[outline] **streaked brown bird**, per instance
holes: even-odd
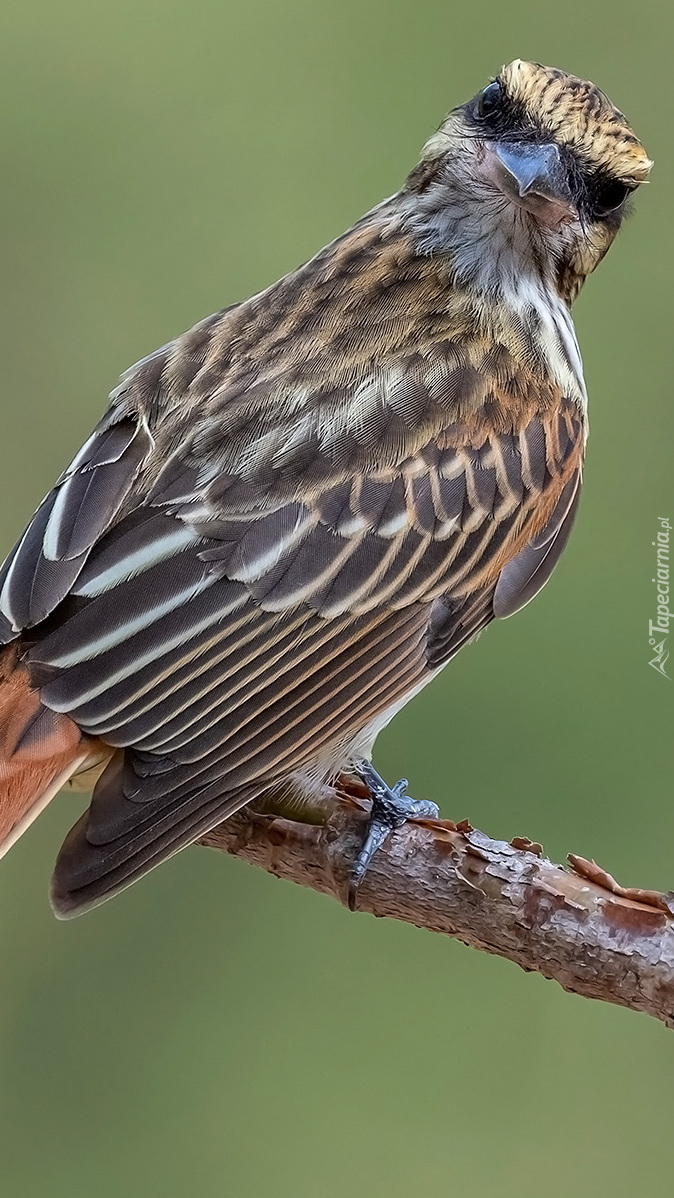
[[[90,807],[67,837],[56,864],[51,897],[57,916],[73,916],[103,901],[252,801],[308,806],[343,774],[360,775],[374,796],[370,828],[353,876],[352,895],[372,853],[393,825],[438,809],[406,798],[402,783],[389,790],[369,764],[374,739],[397,711],[491,620],[515,613],[544,586],[566,542],[577,507],[586,434],[586,392],[569,307],[621,226],[628,197],[652,166],[625,118],[596,86],[558,70],[517,60],[440,126],[402,188],[307,263],[257,296],[210,317],[127,371],[92,435],[39,508],[0,575],[0,841],[6,850],[69,778],[95,784]]]

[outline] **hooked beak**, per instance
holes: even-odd
[[[554,144],[532,145],[513,142],[498,142],[487,146],[490,165],[489,174],[502,192],[510,199],[533,214],[540,222],[553,227],[577,218],[578,213],[571,194],[567,174],[564,169],[558,147]]]

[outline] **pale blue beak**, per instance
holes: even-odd
[[[564,168],[558,147],[553,143],[540,145],[514,142],[493,142],[491,147],[500,165],[499,182],[506,194],[535,215],[552,224],[577,217],[577,211],[570,189],[567,172]]]

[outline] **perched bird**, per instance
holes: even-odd
[[[517,60],[442,123],[401,189],[304,265],[255,297],[210,317],[131,368],[113,393],[105,416],[40,507],[1,571],[0,587],[0,843],[7,849],[69,778],[95,783],[91,805],[66,839],[55,868],[51,897],[56,915],[67,918],[100,903],[250,802],[308,803],[345,773],[362,777],[374,797],[371,825],[352,880],[354,892],[371,854],[393,825],[438,810],[387,787],[368,763],[377,733],[480,629],[524,606],[546,582],[567,540],[577,506],[587,428],[585,386],[569,307],[621,226],[629,194],[647,177],[651,163],[625,118],[596,86],[555,69]]]

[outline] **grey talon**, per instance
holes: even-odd
[[[371,791],[372,805],[364,842],[352,868],[348,891],[348,905],[351,910],[355,910],[356,892],[374,855],[383,844],[391,832],[399,828],[410,819],[439,819],[439,808],[434,802],[424,800],[418,801],[407,796],[408,779],[402,779],[390,788],[368,761],[362,761],[357,764],[358,773]]]

